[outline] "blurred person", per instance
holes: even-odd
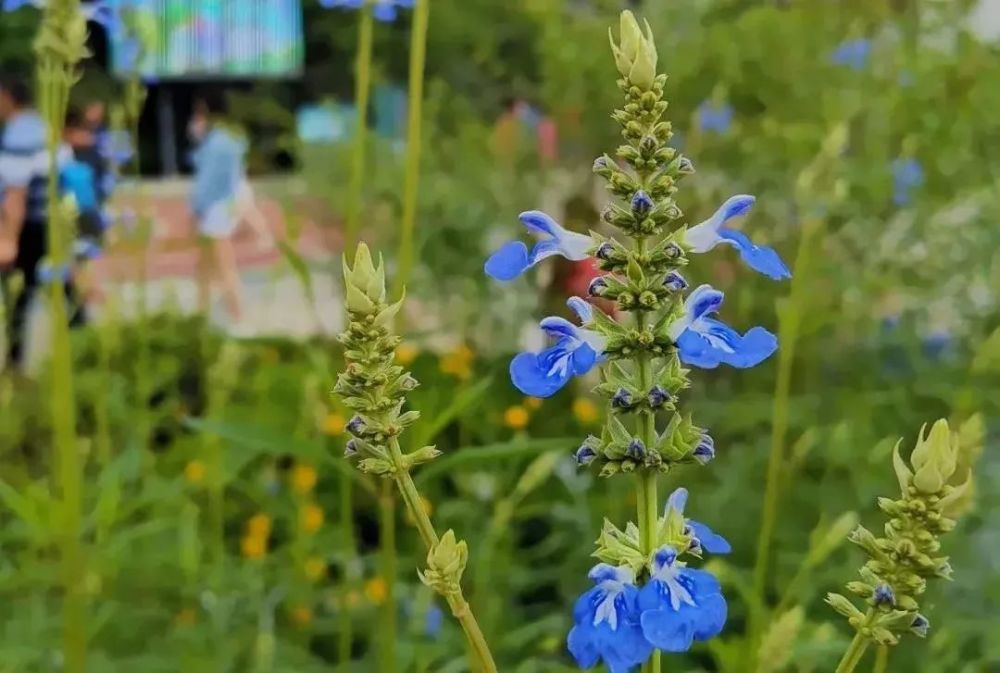
[[[30,87],[25,81],[16,77],[0,77],[0,120],[5,125],[0,140],[0,251],[0,278],[5,289],[10,288],[10,279],[19,272],[22,277],[22,290],[7,313],[7,357],[17,365],[23,365],[24,347],[24,329],[30,305],[40,282],[41,263],[48,253],[48,186],[50,163],[45,122],[33,107]],[[67,148],[63,147],[57,157],[57,166],[61,169],[67,162]],[[67,296],[75,297],[75,288],[68,278],[66,282]]]
[[[252,198],[245,171],[246,140],[226,122],[227,109],[224,96],[219,91],[208,91],[199,100],[189,128],[193,136],[201,139],[192,156],[195,172],[191,196],[191,206],[195,227],[200,238],[201,248],[198,269],[198,293],[199,309],[206,314],[210,311],[212,282],[215,276],[221,281],[224,302],[235,332],[245,331],[241,285],[232,237],[241,219],[247,216],[247,200]],[[251,225],[260,226],[258,237],[266,225],[262,218],[251,218]]]

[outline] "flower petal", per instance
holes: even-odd
[[[562,317],[554,316],[550,316],[541,320],[539,324],[540,328],[549,336],[557,338],[571,339],[575,342],[580,341],[579,334],[580,328]]]
[[[598,360],[598,356],[594,349],[584,342],[580,346],[575,349],[572,356],[573,370],[574,375],[581,376],[586,374],[594,367]]]
[[[684,241],[687,246],[695,253],[706,253],[720,243],[719,229],[731,219],[744,215],[748,212],[755,202],[755,197],[751,195],[736,195],[731,197],[707,220],[687,230]]]
[[[743,232],[731,229],[721,228],[719,234],[723,241],[730,244],[738,250],[742,259],[750,268],[775,280],[790,278],[791,274],[789,270],[775,250],[769,247],[755,245]]]
[[[703,318],[699,324],[685,330],[675,341],[680,353],[681,360],[686,364],[708,369],[724,364],[739,368],[749,368],[755,366],[772,355],[777,349],[777,339],[772,333],[760,327],[754,327],[742,336],[730,327],[719,321]]]
[[[696,538],[700,541],[703,549],[713,554],[727,554],[732,551],[730,543],[722,536],[716,533],[708,526],[700,522],[688,519],[687,523],[692,529]]]
[[[508,281],[514,279],[531,266],[527,246],[521,241],[512,241],[505,244],[488,258],[484,266],[485,274],[499,281]]]
[[[667,510],[673,509],[682,514],[684,511],[688,497],[688,492],[686,488],[681,487],[674,490],[668,498],[666,506]]]
[[[384,22],[393,22],[397,17],[397,13],[396,8],[391,1],[383,0],[377,0],[372,8],[374,18],[379,21]]]
[[[591,321],[593,317],[593,310],[590,304],[588,303],[580,297],[573,296],[567,300],[567,304],[572,311],[576,314],[581,323],[586,323]]]
[[[727,619],[728,608],[724,597],[720,592],[700,597],[697,618],[694,622],[694,639],[701,641],[707,640],[721,634]]]
[[[540,354],[528,353],[520,353],[512,359],[509,370],[512,382],[522,393],[529,396],[545,398],[550,397],[563,388],[572,376],[570,354],[563,350],[560,354],[567,360],[560,366],[554,366],[553,348]]]
[[[567,231],[551,217],[542,211],[534,210],[530,211],[522,212],[519,216],[520,221],[533,233],[537,235],[558,239]]]

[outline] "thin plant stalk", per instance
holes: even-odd
[[[870,643],[869,639],[864,637],[859,630],[854,637],[836,669],[835,673],[853,673],[864,656]]]
[[[349,474],[340,473],[339,477],[340,511],[340,537],[344,548],[345,558],[352,559],[357,557],[354,531],[353,510],[353,481]],[[337,646],[338,659],[341,671],[345,672],[349,670],[352,653],[353,635],[353,622],[350,611],[346,608],[341,610],[338,627]],[[346,565],[348,571],[344,575],[345,590],[349,591],[353,586],[355,578],[351,574],[349,561]]]
[[[753,604],[759,606],[750,629],[751,643],[755,643],[763,621],[765,585],[768,571],[773,533],[777,518],[788,426],[791,378],[797,342],[799,338],[802,317],[808,297],[806,290],[808,286],[808,270],[814,251],[814,243],[822,229],[822,223],[815,219],[809,219],[804,224],[794,264],[794,272],[789,298],[783,310],[779,311],[779,331],[778,340],[781,345],[778,354],[778,368],[773,405],[772,431],[763,504],[762,522],[759,530],[756,559],[753,578]]]
[[[873,669],[873,673],[886,673],[888,664],[890,649],[888,645],[880,645],[876,651],[876,661]]]
[[[398,256],[398,272],[396,276],[395,295],[399,295],[408,282],[412,271],[415,222],[417,213],[420,166],[424,74],[425,76],[426,47],[429,18],[429,0],[415,0],[410,50],[407,140],[407,147],[403,199],[403,205]]]
[[[459,621],[477,664],[478,673],[497,673],[497,668],[491,652],[477,620],[459,587],[458,592],[449,594],[445,597],[454,616]],[[394,474],[394,479],[406,507],[412,517],[419,534],[428,551],[434,548],[440,540],[424,507],[422,499],[412,478],[407,470],[399,470]],[[392,458],[396,465],[403,463],[403,457],[397,440],[393,439],[389,445]]]
[[[86,570],[81,538],[83,465],[77,443],[72,359],[64,285],[57,281],[49,283],[47,290],[51,327],[51,403],[57,491],[60,495],[59,540],[64,588],[62,638],[64,669],[68,673],[84,673],[86,669],[87,649],[87,602],[83,587]],[[48,216],[47,232],[51,259],[54,267],[69,263],[69,242],[65,236],[67,222],[59,201],[58,156],[71,85],[76,76],[71,64],[44,56],[40,61],[38,73],[42,91],[41,106],[47,127],[49,171],[47,188]]]
[[[394,673],[397,669],[396,654],[397,626],[395,592],[395,584],[397,561],[395,502],[393,487],[390,482],[384,481],[378,500],[380,519],[380,553],[381,569],[380,573],[386,588],[385,600],[382,606],[381,615],[380,643],[378,657],[378,664],[380,673]]]
[[[347,202],[347,207],[344,242],[344,250],[352,249],[357,241],[366,169],[366,156],[368,132],[367,123],[367,114],[370,97],[371,81],[371,69],[373,46],[373,16],[371,7],[367,3],[359,12],[360,17],[356,61],[355,87],[356,119]]]

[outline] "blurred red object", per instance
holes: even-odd
[[[592,303],[600,308],[607,314],[613,317],[617,316],[617,306],[615,302],[598,298],[590,298],[588,292],[591,280],[603,275],[596,259],[591,258],[583,261],[574,262],[571,269],[564,282],[564,289],[568,296],[577,296],[590,299]]]

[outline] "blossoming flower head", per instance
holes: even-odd
[[[721,633],[727,617],[727,606],[718,581],[713,575],[705,571],[688,568],[678,560],[678,553],[673,547],[663,546],[654,553],[650,580],[639,592],[637,602],[641,615],[640,619],[642,634],[647,641],[658,649],[670,652],[680,652],[688,650],[695,640],[700,641],[707,640]]]
[[[861,38],[843,41],[830,55],[830,61],[835,65],[844,66],[854,70],[859,71],[865,68],[869,60],[872,49],[872,40]]]
[[[698,541],[701,549],[713,554],[727,554],[731,552],[730,543],[722,536],[714,532],[707,525],[685,517],[684,523],[691,535]],[[671,509],[683,515],[689,492],[684,488],[678,488],[668,498],[665,515],[669,516]]]
[[[628,673],[631,669],[647,660],[652,652],[652,645],[644,638],[639,622],[640,618],[637,606],[639,591],[635,584],[635,575],[631,568],[614,566],[602,563],[594,567],[588,576],[596,585],[579,597],[573,609],[573,626],[567,638],[568,650],[581,668],[591,668],[603,661],[612,673]]]
[[[719,134],[724,134],[731,128],[733,119],[733,107],[727,103],[717,103],[706,100],[700,104],[697,111],[698,115],[698,124],[702,131]]]
[[[711,317],[721,306],[724,297],[723,293],[706,284],[694,289],[685,302],[683,315],[672,323],[669,329],[670,335],[678,347],[681,359],[684,363],[703,368],[716,368],[720,363],[739,368],[747,368],[755,366],[773,354],[777,348],[777,339],[773,334],[761,327],[754,327],[743,336],[727,325]]]
[[[725,244],[737,249],[744,262],[754,270],[776,280],[786,279],[792,275],[777,253],[771,247],[755,245],[743,232],[725,226],[729,221],[747,214],[755,202],[755,197],[748,195],[737,195],[730,198],[707,220],[689,229],[685,235],[684,242],[694,253],[706,253],[721,244]]]
[[[539,353],[520,353],[510,363],[510,375],[515,386],[526,395],[543,398],[551,396],[560,390],[572,377],[587,374],[599,360],[599,354],[603,349],[603,339],[595,332],[577,326],[562,317],[547,317],[541,321],[540,326],[545,333],[556,340],[553,345]],[[571,297],[567,303],[584,324],[592,319],[592,307],[579,297]]]
[[[540,261],[552,256],[559,255],[573,261],[581,261],[589,258],[588,252],[592,245],[591,238],[565,229],[549,216],[539,211],[528,211],[520,215],[520,220],[530,231],[541,239],[531,250],[521,241],[512,241],[505,244],[489,257],[485,265],[485,272],[491,277],[500,281],[512,280]]]

